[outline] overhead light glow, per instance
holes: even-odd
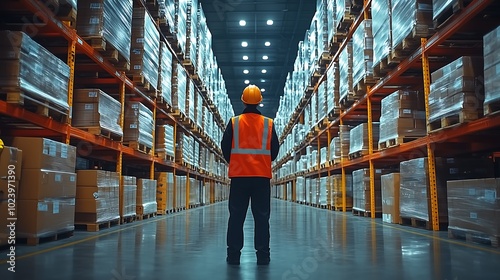
[[[266,55],[265,55],[261,58],[264,60],[268,60],[269,57]]]
[[[248,42],[244,41],[241,43],[242,48],[243,47],[248,47]]]
[[[265,92],[266,90],[267,89],[263,88],[262,87],[261,92]]]
[[[273,23],[273,20],[267,20],[267,25],[273,25],[274,21]]]
[[[264,105],[262,102],[260,105],[259,103],[259,107],[262,107],[260,108],[264,107]]]
[[[251,82],[249,80],[245,80],[244,82],[245,84],[249,84]]]
[[[248,69],[244,69],[243,72],[245,74],[249,74],[249,70]]]
[[[261,71],[263,74],[267,73],[267,70],[266,69],[262,69]]]
[[[248,60],[249,58],[249,57],[245,55],[244,57],[243,55],[243,60]]]
[[[245,26],[246,25],[246,21],[244,20],[240,20],[239,23],[240,26]]]
[[[267,81],[265,79],[261,79],[260,82],[265,83]]]
[[[269,47],[271,44],[269,41],[266,41],[265,44],[265,46]]]

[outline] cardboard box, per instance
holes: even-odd
[[[44,169],[67,172],[75,172],[76,158],[76,147],[44,138],[28,137],[16,137],[13,141],[13,146],[23,150],[22,156],[23,160],[22,169]]]
[[[63,232],[74,230],[75,198],[62,198],[64,199],[41,200],[17,200],[18,216],[17,225],[16,229],[17,237],[41,237],[53,235]]]
[[[118,173],[114,172],[107,171],[101,170],[77,170],[77,186],[94,186],[101,187],[105,186],[110,187],[119,187],[119,183],[120,181]]]
[[[21,150],[15,147],[4,146],[4,147],[0,152],[0,179],[7,180],[9,175],[9,170],[13,170],[15,174],[9,176],[15,176],[15,180],[20,180],[21,176],[22,161],[23,155]]]
[[[381,175],[381,184],[382,206],[382,218],[383,222],[398,224],[400,220],[399,195],[400,196],[400,173],[390,173],[392,174]]]
[[[49,198],[74,198],[76,194],[76,174],[69,172],[53,171],[42,169],[23,169],[23,179],[20,185],[18,195],[18,199],[27,200],[39,200]]]
[[[121,176],[121,184],[119,194],[119,199],[120,209],[119,213],[121,217],[136,216],[136,205],[137,185],[137,181],[136,177],[128,176]]]
[[[137,179],[137,194],[136,207],[136,211],[138,215],[143,215],[147,214],[156,213],[157,209],[156,193],[157,189],[157,181],[149,179]]]
[[[117,196],[115,199],[106,198],[90,199],[82,199],[78,198],[76,199],[75,216],[75,223],[98,223],[118,219],[120,218],[119,211],[119,200]]]

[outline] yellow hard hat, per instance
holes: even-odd
[[[253,85],[248,85],[244,90],[241,99],[245,104],[255,105],[260,103],[262,100],[262,95],[260,90],[257,86]]]
[[[3,149],[4,147],[4,143],[0,138],[0,149]]]

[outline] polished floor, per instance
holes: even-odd
[[[446,232],[433,232],[404,226],[383,224],[380,219],[373,220],[354,216],[350,213],[333,212],[278,200],[272,200],[271,229],[271,264],[267,266],[257,266],[253,246],[253,223],[250,211],[245,226],[245,243],[240,266],[230,266],[225,263],[225,237],[228,215],[226,201],[216,204],[147,220],[114,227],[95,233],[77,231],[72,238],[43,244],[36,247],[16,246],[16,273],[8,272],[7,251],[0,251],[0,279],[107,279],[124,280],[147,279],[225,279],[264,280],[271,279],[294,280],[317,279],[443,279],[451,280],[470,279],[500,279],[500,249],[448,239]]]

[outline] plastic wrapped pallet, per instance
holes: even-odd
[[[131,67],[128,73],[136,79],[141,78],[141,84],[149,83],[149,87],[157,90],[159,73],[160,41],[160,36],[155,24],[155,23],[145,8],[134,8],[133,12],[132,27],[132,36],[130,60],[131,60]]]
[[[499,178],[484,178],[486,179],[466,180],[448,181],[447,186],[448,207],[449,219],[449,230],[455,230],[464,231],[470,234],[488,239],[492,237],[498,238],[500,234],[500,221],[498,218],[500,211],[500,180]]]
[[[392,36],[392,23],[390,14],[391,10],[391,0],[373,0],[371,5],[372,17],[373,45],[373,66],[378,66],[382,60],[390,55]]]
[[[120,212],[120,217],[128,217],[136,215],[136,208],[137,186],[137,181],[136,177],[130,176],[121,176],[121,187],[119,196]]]
[[[486,116],[486,114],[493,113],[497,108],[493,106],[489,110],[489,105],[493,103],[496,104],[500,101],[500,42],[500,27],[499,27],[484,36],[483,44],[484,48],[484,84],[485,96],[484,100],[485,108],[484,112]]]
[[[174,174],[170,172],[158,172],[154,174],[157,181],[156,192],[156,199],[158,211],[162,214],[165,214],[174,209],[174,191],[175,187],[174,182]]]
[[[327,162],[328,160],[328,147],[322,147],[320,150],[320,164],[323,164]]]
[[[175,71],[175,75],[172,76],[172,103],[173,109],[181,112],[186,116],[185,106],[186,102],[187,80],[187,74],[182,66],[178,62],[174,62],[174,66],[172,71]]]
[[[389,173],[381,176],[381,184],[382,206],[382,218],[383,222],[398,224],[400,223],[400,208],[399,204],[400,196],[400,173]]]
[[[185,106],[186,106],[185,111],[188,118],[194,121],[195,121],[195,113],[196,103],[195,96],[198,91],[197,91],[194,83],[192,79],[188,79],[188,93],[187,91]]]
[[[161,125],[157,126],[156,133],[156,140],[155,151],[159,157],[165,159],[168,157],[174,158],[175,156],[174,130],[173,126],[169,125]]]
[[[197,72],[201,80],[207,85],[208,80],[207,71],[209,66],[207,62],[209,57],[212,44],[212,36],[208,27],[206,18],[200,3],[200,7],[198,9],[198,25],[199,23],[198,32],[198,36],[197,41],[198,45],[197,62]]]
[[[343,200],[342,195],[343,191],[342,182],[342,174],[336,174],[331,176],[331,190],[330,203],[334,208],[334,209],[338,210],[343,207]],[[351,209],[353,205],[353,183],[351,174],[345,174],[345,185],[346,209]]]
[[[189,191],[189,204],[190,206],[199,205],[199,188],[198,181],[193,178],[189,178],[189,184],[190,182]]]
[[[340,95],[339,87],[340,81],[338,63],[336,62],[332,62],[333,65],[330,65],[327,72],[327,113],[329,114],[336,111],[340,109],[339,101]]]
[[[119,136],[123,136],[123,130],[120,125],[121,103],[99,89],[78,89],[74,91],[72,117],[72,126],[76,127],[91,128],[100,128]]]
[[[318,109],[318,121],[323,121],[327,115],[327,105],[328,107],[327,100],[327,83],[326,81],[321,83],[318,87],[318,96],[317,94],[318,99],[317,103]]]
[[[352,172],[353,192],[353,209],[360,211],[367,212],[371,212],[371,200],[370,177],[370,171],[369,167],[364,169],[360,169]],[[380,178],[386,171],[379,169],[374,170],[375,202],[375,213],[381,213],[382,209],[381,183]]]
[[[177,184],[177,191],[176,195],[177,203],[177,208],[185,208],[187,207],[186,202],[186,195],[187,177],[185,176],[177,176],[176,182]]]
[[[160,20],[160,26],[166,26],[167,29],[169,34],[167,35],[174,34],[175,32],[175,1],[171,0],[157,0],[158,10],[158,16]]]
[[[341,157],[341,152],[340,137],[335,137],[331,140],[330,145],[330,161],[332,161],[333,159],[334,162],[338,161]]]
[[[137,215],[145,215],[152,214],[157,212],[157,203],[156,199],[157,185],[157,181],[149,179],[137,179],[137,192],[136,209]]]
[[[464,56],[441,68],[431,74],[432,82],[430,87],[429,102],[429,122],[433,122],[442,118],[461,114],[463,121],[477,119],[482,110],[483,96],[482,76],[483,70],[483,59],[480,57],[472,57]]]
[[[69,108],[68,101],[68,88],[70,72],[69,66],[46,49],[37,43],[24,33],[15,31],[0,31],[0,61],[3,66],[0,69],[0,87],[11,89],[11,93],[7,93],[7,102],[14,103],[25,104],[27,100],[46,106],[49,102],[49,106],[57,110],[62,110],[66,115]]]
[[[131,37],[133,6],[133,0],[94,0],[90,1],[78,1],[78,12],[76,28],[78,35],[85,39],[99,38],[106,44],[105,49],[110,50],[114,49],[118,51],[124,59],[128,62],[130,61]]]
[[[430,221],[430,205],[428,204],[430,200],[430,195],[428,192],[429,185],[428,172],[428,162],[427,158],[418,158],[400,163],[400,214],[402,218],[414,218],[425,221]],[[457,180],[494,177],[493,165],[491,159],[471,158],[435,158],[436,174],[436,182],[438,205],[438,211],[440,223],[444,223],[448,222],[447,186],[447,180]]]
[[[327,8],[327,0],[317,0],[317,5],[316,12],[315,16],[317,21],[316,23],[317,27],[317,43],[318,55],[320,56],[324,53],[329,52],[328,29]]]
[[[346,125],[339,125],[339,135],[338,133],[340,140],[340,156],[343,158],[347,158],[349,154],[350,146],[350,131],[352,128],[352,126]]]
[[[153,135],[154,125],[153,114],[151,110],[141,103],[136,101],[127,101],[125,105],[124,134],[123,142],[135,142],[149,148],[153,147]]]
[[[198,127],[202,128],[203,126],[203,98],[200,92],[198,91],[197,90],[195,98],[196,102],[195,115],[195,122]]]
[[[353,85],[362,84],[360,85],[365,85],[365,82],[373,82],[373,44],[372,23],[372,19],[368,19],[361,22],[361,23],[356,30],[353,35],[353,39],[352,60],[357,62],[353,64]],[[361,90],[363,95],[365,92],[365,90]],[[361,94],[359,91],[358,94]]]
[[[328,38],[328,43],[332,42],[333,39],[336,33],[337,21],[336,16],[335,18],[336,12],[336,2],[338,1],[332,0],[327,0],[327,18]]]
[[[172,54],[164,42],[160,42],[160,54],[159,73],[158,86],[159,96],[160,102],[172,105],[172,89],[171,85],[172,79]]]
[[[359,0],[337,0],[336,3],[336,8],[335,17],[337,24],[338,24],[347,20],[346,19],[354,20],[357,13],[362,6],[363,5],[363,1]],[[346,31],[349,29],[350,25],[346,26],[344,26],[346,30],[342,30],[342,31]]]
[[[190,0],[175,0],[175,38],[180,48],[181,53],[186,54],[187,40],[187,31],[188,33],[187,26],[187,14],[188,4]]]
[[[318,205],[320,206],[324,206],[328,205],[327,197],[328,195],[328,179],[330,179],[326,177],[322,177],[319,179],[318,192]]]
[[[339,85],[340,101],[345,100],[349,94],[352,94],[353,90],[353,48],[352,41],[346,44],[345,48],[341,51],[339,59]]]
[[[305,178],[301,176],[298,176],[296,179],[296,201],[300,203],[304,203],[306,202],[305,197]]]
[[[422,92],[414,91],[405,91],[399,90],[385,97],[381,102],[381,112],[379,138],[379,147],[385,146],[386,142],[393,139],[408,137],[418,137],[425,136],[427,133],[425,119],[424,97]]]
[[[193,165],[198,168],[199,168],[200,156],[200,143],[198,141],[194,140],[193,143],[194,150],[193,155]]]
[[[75,207],[75,223],[90,224],[116,220],[119,219],[119,192],[120,178],[118,174],[119,173],[100,170],[78,170],[77,175],[76,204]]]
[[[379,131],[379,122],[372,122],[372,128],[373,142],[369,144],[368,134],[368,124],[366,123],[361,124],[355,127],[350,130],[350,139],[349,154],[360,152],[364,152],[369,150],[369,145],[371,145],[376,151],[375,143],[378,143]]]
[[[186,34],[187,32],[186,53],[186,58],[190,60],[194,68],[196,69],[198,65],[197,63],[198,41],[197,43],[198,29],[199,28],[198,21],[198,8],[201,8],[198,3],[198,0],[189,0],[187,8],[187,29]]]
[[[432,32],[433,27],[432,14],[433,9],[431,0],[391,0],[392,33],[392,43],[391,50],[401,49],[404,39],[408,38],[417,40],[414,43],[413,48],[420,46],[420,37],[428,37]]]

